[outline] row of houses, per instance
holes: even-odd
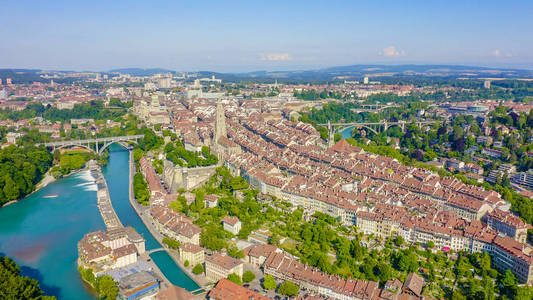
[[[158,230],[167,237],[180,241],[182,243],[189,243],[195,245],[200,245],[200,238],[201,228],[193,223],[191,219],[183,215],[168,207],[157,204],[150,207],[150,212],[153,223]]]

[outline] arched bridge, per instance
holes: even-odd
[[[138,143],[138,139],[144,138],[144,134],[138,135],[122,136],[112,137],[108,137],[91,139],[79,140],[73,140],[53,142],[45,143],[41,144],[37,144],[37,146],[43,145],[48,148],[52,148],[52,151],[66,147],[77,146],[85,148],[98,154],[100,154],[109,146],[114,143],[122,143],[127,142]]]
[[[359,128],[363,127],[377,134],[380,132],[385,131],[392,126],[396,126],[400,127],[402,131],[405,131],[406,125],[410,124],[412,123],[401,120],[396,122],[391,122],[383,120],[379,122],[363,122],[341,123],[333,123],[329,122],[325,124],[318,124],[318,125],[327,127],[329,132],[328,139],[328,144],[333,144],[333,137],[336,132],[341,132],[349,128],[357,127]],[[424,125],[433,124],[439,121],[417,121],[411,122],[420,127]]]

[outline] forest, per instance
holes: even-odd
[[[19,147],[12,145],[0,150],[0,206],[10,201],[22,198],[33,191],[36,185],[52,165],[53,161],[53,157],[46,148],[30,146],[26,147]]]
[[[40,103],[29,103],[25,109],[19,111],[13,110],[0,110],[0,120],[10,119],[15,121],[37,117],[41,117],[47,120],[54,121],[70,121],[70,119],[84,119],[105,120],[109,119],[114,120],[124,115],[127,110],[128,104],[120,104],[119,109],[110,109],[105,106],[103,100],[94,100],[84,103],[75,104],[72,109],[58,109],[49,105],[45,106]],[[115,100],[114,105],[119,105]]]
[[[46,300],[52,300],[57,298],[50,296],[45,296],[43,290],[40,288],[39,283],[36,279],[32,279],[26,276],[21,275],[21,269],[10,257],[0,256],[0,298],[7,300],[33,299]]]

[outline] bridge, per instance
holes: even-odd
[[[350,110],[356,113],[367,112],[375,112],[373,113],[381,112],[386,109],[395,108],[399,108],[400,106],[401,105],[389,104],[391,105],[377,104],[361,104],[359,108],[353,108]]]
[[[419,127],[421,127],[424,125],[434,124],[438,122],[433,120],[431,121],[421,121],[407,122],[402,120],[395,122],[391,122],[384,120],[378,122],[365,122],[333,123],[329,122],[325,124],[317,124],[328,128],[328,144],[333,145],[333,137],[336,132],[341,132],[345,130],[353,127],[360,128],[365,128],[377,134],[384,131],[393,126],[397,126],[401,128],[402,132],[405,132],[405,128],[406,124],[411,124],[413,123]]]
[[[54,151],[62,148],[76,146],[84,148],[94,152],[100,154],[109,146],[114,143],[119,143],[123,145],[128,142],[134,143],[138,143],[138,139],[144,138],[144,133],[139,135],[122,136],[112,137],[107,137],[91,139],[62,141],[45,143],[40,144],[36,144],[36,146],[44,145],[45,147],[50,148]],[[103,146],[99,147],[101,143]]]
[[[167,251],[167,249],[162,247],[160,248],[152,249],[144,252],[148,255],[149,255],[155,252],[163,251]]]

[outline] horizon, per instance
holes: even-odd
[[[428,66],[451,67],[479,68],[484,69],[529,71],[533,71],[533,67],[504,67],[480,65],[456,64],[421,63],[401,63],[397,64],[389,63],[362,63],[360,64],[337,65],[318,67],[314,68],[310,67],[296,68],[295,69],[285,68],[277,70],[261,69],[257,69],[246,71],[230,71],[226,72],[222,71],[216,71],[207,69],[191,70],[178,70],[165,67],[155,66],[157,67],[121,67],[102,70],[97,70],[81,69],[77,70],[73,69],[53,69],[31,68],[7,67],[0,67],[0,70],[35,70],[45,72],[51,72],[96,73],[111,73],[116,72],[119,70],[143,70],[141,71],[158,70],[180,73],[190,73],[207,72],[223,74],[235,74],[233,75],[246,74],[260,72],[297,72],[318,71],[335,68],[362,66],[379,66],[390,67],[395,66],[399,67],[410,66]]]
[[[148,4],[141,1],[95,1],[88,3],[52,1],[7,0],[0,14],[0,33],[6,42],[0,45],[0,67],[49,70],[92,70],[98,72],[134,66],[141,68],[164,68],[179,71],[193,71],[206,70],[225,73],[237,73],[254,71],[307,70],[362,64],[421,64],[482,66],[492,68],[533,69],[533,40],[530,30],[533,26],[530,16],[533,11],[533,3],[526,1],[507,3],[492,0],[484,1],[433,3],[417,0],[404,3],[388,0],[363,4],[344,0],[330,2],[308,1],[253,3],[242,1],[203,3],[184,1],[155,1]]]

